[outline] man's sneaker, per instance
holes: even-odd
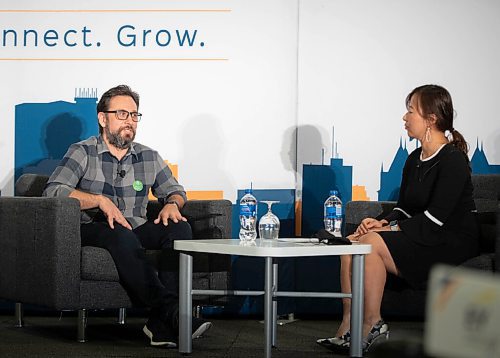
[[[192,331],[193,331],[192,335],[192,339],[195,339],[200,337],[211,328],[212,324],[211,322],[198,318],[193,317],[192,324]]]
[[[176,335],[172,333],[171,329],[168,328],[160,319],[149,318],[143,329],[144,334],[150,339],[150,345],[156,347],[177,348],[177,342]]]

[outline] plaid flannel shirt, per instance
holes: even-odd
[[[134,229],[146,222],[146,212],[149,190],[163,203],[173,194],[181,195],[186,201],[186,195],[184,189],[177,181],[168,167],[157,152],[143,145],[134,142],[127,153],[120,161],[112,155],[100,135],[71,145],[58,166],[50,177],[44,192],[44,196],[69,196],[72,191],[76,189],[84,192],[106,196],[116,205]],[[98,213],[98,209],[82,210],[81,223],[88,223],[93,221]]]

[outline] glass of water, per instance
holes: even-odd
[[[262,203],[266,203],[268,207],[268,211],[265,215],[261,217],[259,224],[259,238],[266,240],[278,239],[280,226],[280,222],[277,216],[272,212],[271,208],[273,203],[279,203],[279,201],[261,201]]]

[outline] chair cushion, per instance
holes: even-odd
[[[106,281],[119,282],[119,276],[113,260],[110,254],[106,249],[88,246],[83,246],[81,254],[81,278],[85,280]]]
[[[478,256],[471,258],[460,265],[460,266],[468,268],[478,269],[486,271],[494,271],[494,254],[492,253],[485,253]]]
[[[106,249],[88,246],[83,246],[81,254],[81,278],[84,280],[106,281],[119,282],[119,276],[113,260],[110,254]],[[209,255],[205,254],[193,253],[193,273],[204,273],[208,278],[208,272],[225,271],[217,269],[217,265],[212,264],[213,268],[209,271]],[[145,258],[155,269],[159,268],[161,250],[145,250]],[[172,252],[167,256],[171,256],[171,260],[167,260],[166,264],[163,265],[163,269],[167,271],[178,271],[178,261],[176,256],[176,252]],[[211,255],[219,257],[223,255]]]

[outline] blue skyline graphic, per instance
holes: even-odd
[[[77,89],[75,93],[74,103],[63,101],[58,101],[47,103],[23,103],[15,106],[15,180],[24,173],[32,173],[50,175],[64,155],[71,144],[98,134],[98,126],[96,116],[97,90]]]
[[[378,201],[396,201],[399,196],[399,191],[401,183],[402,173],[404,166],[409,154],[406,145],[406,141],[404,148],[402,139],[401,137],[399,147],[397,150],[393,160],[387,172],[384,172],[383,163],[382,164],[380,174],[380,189],[378,192]]]
[[[475,174],[500,174],[500,165],[493,165],[489,164],[486,156],[483,149],[483,143],[481,143],[481,147],[479,147],[479,139],[477,139],[476,144],[476,148],[472,156],[471,161],[472,172]]]

